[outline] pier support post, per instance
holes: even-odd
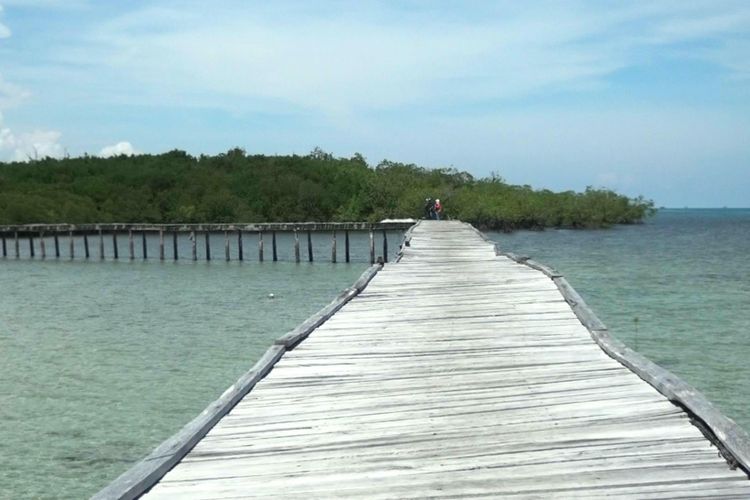
[[[263,263],[264,257],[264,256],[263,233],[259,231],[258,236],[258,249],[259,261]]]
[[[388,247],[387,232],[384,228],[382,232],[383,236],[383,258],[384,262],[388,262]]]
[[[88,238],[88,234],[84,232],[83,236],[84,240],[84,247],[85,259],[89,259],[90,257],[89,245]]]
[[[332,239],[331,260],[332,264],[337,262],[337,244],[336,231],[334,230],[332,234]]]
[[[350,262],[350,245],[349,234],[349,230],[345,230],[345,262],[348,263]]]
[[[30,257],[33,258],[35,257],[35,248],[33,238],[33,234],[30,233],[28,238],[29,242],[30,253]]]
[[[299,263],[300,261],[300,246],[298,232],[296,228],[294,231],[294,248],[295,262]]]
[[[18,234],[17,232],[14,232],[15,253],[15,259],[21,258],[20,257],[20,250]]]
[[[3,257],[7,257],[6,237],[4,232],[3,234],[2,232],[2,253]]]
[[[206,231],[205,234],[205,244],[206,256],[206,260],[209,261],[211,260],[210,237],[210,231]]]
[[[165,260],[165,250],[164,237],[164,233],[163,229],[159,229],[159,252],[160,260],[163,261]]]
[[[243,261],[244,259],[243,244],[242,229],[238,229],[238,236],[237,234],[238,242],[238,257],[239,261]]]
[[[69,231],[69,256],[71,260],[74,259],[74,235],[73,230]]]
[[[191,231],[190,236],[190,238],[192,246],[192,259],[193,261],[197,261],[197,236],[195,232],[196,231]]]
[[[178,234],[175,230],[172,234],[173,238],[173,258],[176,262],[178,259]]]
[[[46,245],[44,239],[44,233],[40,232],[39,236],[40,242],[40,249],[41,257],[42,259],[46,259]]]
[[[312,241],[311,232],[309,229],[307,232],[307,240],[308,258],[309,262],[313,262],[314,260],[313,250],[312,245]]]
[[[60,251],[59,242],[59,238],[57,233],[55,233],[54,236],[55,258],[60,258]]]
[[[129,254],[130,260],[134,260],[135,256],[134,247],[134,242],[133,231],[129,229],[128,240],[129,238],[128,244],[129,242]]]
[[[148,257],[147,248],[147,243],[146,232],[142,230],[142,256],[145,261]]]
[[[374,264],[375,262],[375,247],[374,234],[372,229],[370,229],[369,234],[369,238],[370,260],[370,264]]]
[[[117,260],[119,259],[119,252],[117,240],[117,232],[113,230],[112,234],[113,254],[114,259]]]
[[[99,254],[100,260],[105,260],[104,243],[103,232],[101,228],[98,230],[99,236]]]
[[[230,247],[229,236],[228,231],[225,231],[225,259],[227,262],[230,261]]]
[[[275,263],[278,259],[277,254],[276,231],[272,231],[272,254],[273,260]]]

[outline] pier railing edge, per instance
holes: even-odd
[[[497,254],[542,272],[553,281],[582,324],[587,328],[592,338],[608,356],[621,363],[671,401],[686,410],[696,425],[716,446],[732,467],[738,466],[750,477],[750,437],[746,431],[730,418],[721,413],[702,393],[680,378],[627,346],[609,333],[607,328],[564,277],[554,269],[534,261],[525,256],[500,251],[498,244],[486,238],[484,239],[495,244]]]
[[[406,230],[403,236],[402,240],[397,256],[394,260],[394,262],[398,262],[402,259],[404,250],[405,247],[410,245],[411,237],[412,233],[417,226],[421,224],[422,220],[418,220]]]
[[[289,332],[278,338],[255,365],[196,417],[175,434],[167,439],[147,456],[93,496],[91,500],[127,500],[136,499],[149,490],[191,450],[239,401],[249,393],[256,384],[266,376],[283,356],[286,351],[291,350],[365,288],[382,267],[379,263],[366,269],[355,283],[340,293],[334,300]]]

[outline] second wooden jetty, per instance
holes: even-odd
[[[130,498],[144,493],[148,499],[180,498],[213,499],[262,497],[305,498],[414,498],[437,497],[587,498],[750,498],[748,435],[683,382],[612,340],[573,290],[552,271],[533,262],[523,263],[501,255],[471,227],[457,222],[421,222],[412,232],[399,262],[387,265],[371,280],[345,293],[344,298],[278,342],[265,359],[201,418],[99,494],[97,498]]]

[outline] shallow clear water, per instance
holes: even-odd
[[[0,264],[3,285],[0,298],[0,498],[85,498],[96,492],[188,422],[253,365],[274,340],[333,299],[342,290],[355,281],[368,264],[203,262],[118,261],[40,261],[7,259]]]
[[[135,242],[136,261],[129,261],[127,239],[119,239],[120,261],[112,262],[111,238],[104,238],[106,262],[98,262],[99,237],[90,239],[92,260],[82,261],[82,242],[77,240],[74,261],[67,259],[67,241],[60,240],[63,259],[40,261],[37,242],[37,260],[7,258],[0,263],[0,440],[0,498],[84,498],[96,492],[186,423],[247,370],[275,339],[321,307],[358,277],[369,261],[368,238],[352,238],[352,264],[330,265],[330,237],[314,239],[316,264],[270,263],[270,242],[265,240],[265,263],[257,263],[257,241],[245,238],[245,262],[224,262],[223,234],[212,236],[213,262],[204,262],[204,240],[198,243],[199,262],[183,259],[191,255],[190,241],[180,239],[180,261],[170,262],[171,242],[167,240],[167,262],[158,262],[158,238],[147,239],[149,261],[141,261],[141,240]],[[727,414],[750,430],[750,386],[744,383],[750,373],[750,260],[750,210],[664,211],[645,224],[598,231],[551,230],[542,232],[490,233],[505,250],[528,255],[561,271],[617,337],[701,390]],[[291,238],[279,235],[279,259],[293,260]],[[391,255],[396,251],[400,235],[388,235]],[[338,237],[338,259],[343,261],[343,239]],[[28,240],[22,240],[19,250],[23,257],[28,251]],[[44,242],[48,257],[53,254],[53,241]],[[306,259],[306,240],[301,243],[302,260]],[[383,241],[378,237],[376,247],[380,255]],[[232,260],[238,254],[233,241]]]
[[[562,272],[616,337],[700,390],[728,416],[750,431],[750,362],[750,210],[663,210],[645,224],[594,231],[567,230],[527,231],[508,234],[490,233],[503,250],[529,256]]]

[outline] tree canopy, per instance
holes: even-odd
[[[194,157],[182,151],[176,150],[161,154],[102,158],[89,156],[61,159],[48,158],[28,163],[0,163],[0,224],[126,222],[175,223],[212,222],[378,221],[387,218],[421,218],[427,197],[441,199],[447,216],[469,222],[481,228],[504,230],[551,227],[591,228],[640,222],[654,212],[653,202],[640,197],[632,199],[609,190],[590,187],[582,192],[555,192],[508,184],[496,174],[482,180],[451,168],[428,169],[415,165],[385,160],[372,168],[359,153],[349,158],[338,158],[317,148],[309,154],[280,156],[248,155],[243,149],[235,148],[219,155]]]

